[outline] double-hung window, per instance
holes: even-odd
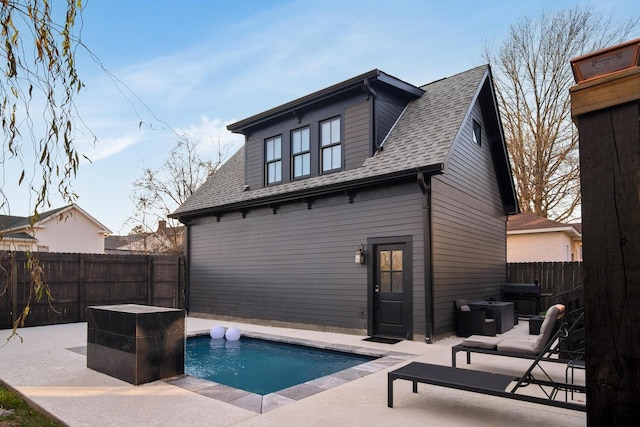
[[[292,166],[292,175],[294,179],[309,176],[310,174],[310,151],[309,128],[305,128],[299,129],[291,132],[291,144]]]
[[[322,122],[320,125],[320,135],[322,167],[322,172],[327,172],[340,169],[341,167],[342,154],[341,133],[341,121],[339,117]]]
[[[282,140],[281,136],[277,136],[265,140],[265,157],[266,161],[265,168],[265,177],[267,186],[268,185],[282,182]]]

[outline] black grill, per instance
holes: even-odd
[[[512,283],[507,283],[503,289],[503,299],[506,301],[511,301],[515,303],[519,315],[535,315],[540,313],[541,309],[541,305],[542,287],[537,283],[530,284]]]

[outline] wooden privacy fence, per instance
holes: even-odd
[[[38,302],[32,296],[29,314],[26,319],[25,326],[35,326],[86,321],[86,306],[121,304],[139,304],[178,308],[185,308],[185,267],[184,258],[180,256],[158,255],[118,255],[51,253],[36,253],[35,257],[43,271],[43,278],[50,288],[53,300],[49,302],[45,296]],[[10,328],[25,306],[32,288],[27,254],[23,252],[0,252],[0,294],[5,293],[0,298],[0,329]]]
[[[532,262],[530,263],[507,263],[507,283],[539,283],[542,288],[542,297],[541,304],[543,308],[547,308],[552,304],[560,302],[565,304],[569,301],[580,300],[580,305],[583,297],[583,262]]]

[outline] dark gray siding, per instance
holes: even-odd
[[[370,102],[362,102],[345,109],[344,118],[344,136],[345,144],[344,148],[345,170],[354,169],[360,167],[371,154],[371,139],[370,135],[371,123]]]
[[[466,121],[450,153],[445,174],[432,178],[432,205],[435,312],[435,332],[442,335],[455,329],[453,302],[457,297],[473,300],[500,296],[501,289],[506,280],[506,222],[488,140],[483,132],[481,147],[472,141],[472,119],[483,125],[481,109],[477,105]]]
[[[320,162],[319,145],[319,122],[338,116],[342,117],[344,148],[343,152],[344,168],[351,169],[359,167],[370,154],[371,139],[370,134],[370,103],[365,93],[310,111],[298,111],[298,117],[291,116],[260,128],[254,128],[245,143],[245,165],[246,181],[251,189],[264,187],[264,140],[278,135],[282,135],[283,149],[283,182],[290,181],[290,131],[304,127],[309,126],[310,130],[311,164],[311,176],[318,175]]]
[[[249,143],[248,140],[245,144],[245,173],[246,183],[251,188],[261,188],[264,183],[264,169],[263,165],[264,151],[264,147],[263,143]],[[252,140],[255,141],[255,136]]]
[[[412,235],[413,241],[413,296],[414,334],[424,334],[424,288],[422,220],[422,195],[416,183],[407,183],[358,193],[351,204],[345,195],[317,199],[309,210],[303,202],[282,205],[274,216],[269,208],[251,209],[243,219],[240,213],[224,214],[218,223],[214,218],[201,218],[189,227],[190,311],[247,318],[262,319],[367,330],[367,266],[354,263],[354,251],[369,238]]]
[[[377,127],[376,134],[376,144],[379,146],[387,135],[406,106],[406,103],[392,102],[377,100],[375,105],[376,115],[376,123]]]

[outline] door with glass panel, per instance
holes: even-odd
[[[385,244],[375,246],[375,251],[373,290],[374,315],[373,324],[373,335],[400,337],[406,337],[407,333],[406,314],[407,314],[406,299],[404,294],[407,290],[408,266],[406,244]]]

